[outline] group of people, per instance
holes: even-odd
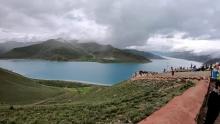
[[[199,68],[196,67],[196,65],[192,65],[192,63],[190,67],[182,67],[182,66],[174,68],[175,67],[170,67],[170,71],[169,69],[165,69],[165,67],[163,71],[164,73],[169,72],[171,72],[171,75],[174,76],[175,72],[180,72],[195,71],[202,71],[209,70],[210,68],[209,66],[205,65],[204,65]],[[159,73],[155,72],[152,72],[140,70],[141,71],[136,72],[131,76],[133,77],[137,77],[139,74],[139,76],[148,75],[154,75]]]
[[[181,66],[176,68],[172,67],[171,66],[170,71],[181,72],[190,71],[190,70],[187,66],[187,68]],[[169,69],[165,69],[165,67],[163,71],[165,74],[165,72],[169,72]]]
[[[207,65],[203,65],[200,67],[198,69],[196,65],[192,65],[192,63],[190,67],[182,67],[182,66],[174,68],[175,67],[170,67],[170,71],[168,68],[168,70],[164,68],[163,72],[166,73],[167,72],[171,72],[171,75],[174,76],[174,73],[177,72],[187,72],[191,71],[189,72],[194,71],[203,71],[210,70],[210,67]]]
[[[187,69],[184,67],[181,66],[178,68],[171,67],[170,70],[171,71],[167,71],[172,73],[171,74],[173,77],[175,73],[176,72],[184,72],[189,71],[188,67]],[[167,72],[166,69],[164,69],[163,72],[166,73]]]
[[[211,74],[210,84],[209,89],[210,87],[211,91],[208,96],[207,105],[208,108],[206,116],[205,124],[214,124],[214,123],[217,118],[219,114],[220,108],[220,67],[219,63],[217,63],[215,64],[210,66]]]
[[[140,71],[134,73],[133,77],[142,76],[147,76],[152,75],[150,76],[158,74],[157,72],[152,72],[140,70]]]

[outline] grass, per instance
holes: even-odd
[[[27,104],[32,103],[48,98],[59,95],[65,92],[63,89],[54,87],[46,86],[41,85],[30,79],[24,77],[20,75],[4,70],[0,69],[0,103],[5,104]]]
[[[68,82],[56,81],[48,81],[34,80],[34,85],[41,87],[56,89],[56,90],[59,95],[52,95],[52,97],[49,95],[45,100],[39,99],[35,104],[23,105],[15,105],[11,108],[10,104],[0,106],[0,123],[23,123],[21,124],[30,123],[40,123],[38,124],[47,123],[80,123],[78,124],[87,123],[136,123],[138,122],[158,109],[165,104],[175,96],[180,94],[184,91],[195,84],[191,82],[179,82],[174,80],[165,82],[163,81],[149,80],[129,81],[125,81],[113,86],[109,87],[90,85],[80,84],[76,84]],[[29,97],[21,100],[29,101]],[[14,99],[15,104],[17,100],[21,99]],[[13,78],[4,78],[8,80]],[[16,93],[15,96],[20,94]]]

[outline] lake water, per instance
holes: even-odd
[[[166,57],[166,59],[162,60],[154,60],[150,63],[139,64],[135,63],[111,63],[105,64],[107,63],[85,62],[59,62],[40,60],[25,60],[21,59],[17,60],[13,59],[14,60],[0,60],[0,67],[10,70],[28,77],[38,79],[61,80],[68,80],[79,81],[87,83],[94,83],[106,85],[112,85],[117,83],[121,81],[129,79],[133,73],[139,70],[144,70],[148,71],[161,72],[165,68],[167,69],[171,67],[171,66],[176,67],[182,66],[184,67],[188,67],[192,64],[191,63],[197,66],[198,67],[202,65],[202,63],[191,61],[180,59],[170,58]]]

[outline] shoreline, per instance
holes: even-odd
[[[43,79],[30,77],[24,74],[21,74],[12,70],[7,69],[2,67],[0,67],[0,69],[4,70],[10,73],[15,73],[13,74],[19,75],[23,77],[27,78],[31,80],[47,81],[59,81],[64,82],[75,83],[82,84],[91,85],[106,86],[113,86],[109,84],[98,83],[86,81],[74,80],[65,80],[51,79]]]
[[[115,84],[112,85],[108,84],[98,83],[86,81],[72,80],[63,80],[49,79],[40,79],[32,78],[26,77],[33,80],[49,81],[59,81],[63,82],[76,83],[90,85],[104,86],[112,86]]]
[[[102,61],[96,60],[98,61],[94,60],[53,60],[47,59],[29,58],[0,58],[0,60],[12,60],[16,61],[23,60],[29,60],[42,61],[57,62],[92,62],[97,63],[110,64],[114,63],[118,64],[122,63],[120,64],[130,63],[134,63],[138,64],[141,63],[139,64],[144,63],[149,63],[153,62],[151,60],[147,61],[138,61],[140,62],[136,61]]]

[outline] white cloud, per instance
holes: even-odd
[[[97,24],[95,20],[93,20],[89,19],[82,9],[74,9],[70,11],[62,15],[63,16],[49,15],[42,16],[40,17],[44,19],[44,23],[51,23],[47,25],[51,25],[53,30],[49,29],[47,29],[47,27],[38,26],[43,24],[35,25],[39,23],[29,24],[32,25],[31,31],[23,30],[25,31],[16,30],[18,29],[16,28],[21,29],[21,27],[14,27],[11,29],[0,28],[0,42],[2,42],[10,40],[23,41],[44,40],[52,38],[55,38],[74,39],[89,40],[102,41],[106,39],[109,35],[110,30],[108,26],[99,24]],[[32,19],[33,21],[38,22],[37,20]],[[31,21],[28,19],[26,19],[26,21]]]
[[[97,41],[101,40],[101,41],[108,37],[109,31],[110,31],[108,26],[99,24],[94,20],[89,19],[82,9],[78,9],[76,10],[72,10],[62,16],[57,18],[57,17],[50,18],[52,22],[53,19],[54,21],[56,27],[57,25],[56,35],[62,37],[63,37],[66,39],[73,39],[92,40],[97,40]]]
[[[188,34],[180,32],[176,32],[172,34],[174,35],[163,35],[159,34],[149,37],[146,41],[144,45],[140,46],[132,45],[134,46],[129,46],[126,48],[133,49],[137,49],[147,51],[169,51],[193,51],[194,53],[201,54],[212,54],[213,52],[220,51],[220,47],[218,47],[220,40],[205,40],[197,38],[185,37]]]

